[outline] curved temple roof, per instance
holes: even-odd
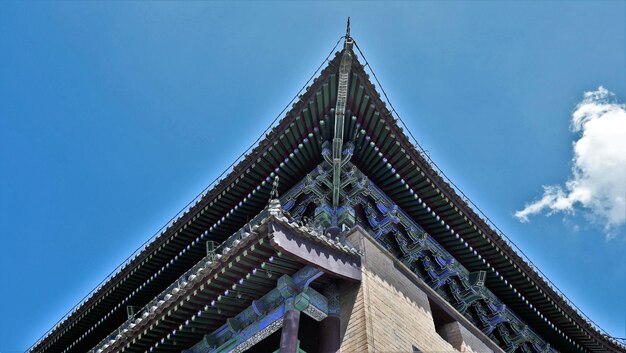
[[[254,217],[266,206],[271,188],[271,178],[278,175],[281,181],[280,189],[284,191],[293,186],[322,161],[321,143],[332,139],[341,55],[339,51],[312,84],[271,132],[213,188],[198,199],[196,203],[91,294],[29,350],[35,352],[77,352],[88,351],[126,320],[126,306],[144,306],[204,257],[206,240],[223,241]],[[354,52],[352,58],[345,111],[344,139],[351,139],[355,144],[353,163],[416,222],[470,271],[487,271],[486,286],[522,319],[561,352],[626,352],[626,347],[614,340],[592,323],[565,298],[527,261],[518,254],[507,241],[486,222],[433,167],[409,139],[385,105]]]

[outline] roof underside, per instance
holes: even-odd
[[[125,306],[130,305],[142,307],[206,255],[204,240],[222,241],[235,232],[261,211],[267,204],[271,187],[270,176],[279,175],[281,193],[290,188],[322,161],[321,144],[332,138],[339,63],[341,55],[335,57],[279,123],[254,150],[250,153],[222,180],[66,319],[32,348],[36,352],[82,352],[88,350],[127,319]],[[398,205],[470,271],[488,271],[487,287],[527,323],[556,348],[564,352],[580,351],[575,344],[590,352],[624,352],[622,348],[607,339],[566,302],[491,228],[461,198],[440,176],[414,147],[385,106],[360,63],[355,58],[350,76],[344,139],[356,142],[352,162]],[[442,224],[442,220],[464,238],[462,243]],[[474,251],[495,269],[490,270]],[[201,242],[200,235],[206,232]]]
[[[189,348],[203,338],[207,333],[213,332],[225,323],[227,319],[234,317],[247,307],[277,286],[277,280],[284,275],[292,275],[306,265],[306,260],[298,253],[282,252],[282,246],[297,238],[298,243],[309,240],[311,246],[320,245],[315,251],[321,251],[330,258],[352,259],[352,267],[360,258],[356,250],[313,233],[312,229],[291,224],[286,218],[266,215],[246,232],[238,232],[229,238],[219,257],[208,255],[160,294],[141,312],[131,318],[89,352],[122,352],[137,353],[151,351],[180,353],[182,348]],[[319,291],[332,282],[336,274],[328,273],[311,282],[312,288]],[[290,233],[290,238],[283,237],[285,233]]]

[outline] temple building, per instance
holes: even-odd
[[[597,327],[539,273],[491,224],[480,216],[411,141],[377,91],[359,58],[349,30],[341,48],[274,128],[228,174],[122,266],[31,347],[28,352],[45,353],[173,352],[180,353],[255,352],[305,353],[364,352],[585,353],[626,352],[626,347]]]

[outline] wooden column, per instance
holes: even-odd
[[[294,297],[286,299],[285,304],[285,311],[281,335],[280,346],[280,353],[296,353],[297,351],[298,332],[300,316],[300,311],[295,308],[294,301]]]
[[[320,341],[318,351],[320,353],[336,353],[340,352],[341,339],[340,334],[340,313],[339,292],[336,283],[332,283],[326,287],[324,291],[324,295],[328,301],[328,315],[320,324]]]
[[[318,352],[321,353],[336,353],[340,352],[340,318],[336,316],[329,316],[320,322],[320,342]]]

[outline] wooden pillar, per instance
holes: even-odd
[[[286,299],[285,304],[285,311],[281,335],[280,346],[280,353],[297,353],[298,332],[300,316],[300,311],[295,308],[294,301],[294,297]]]
[[[328,301],[328,308],[329,312],[327,317],[320,322],[320,341],[318,351],[320,353],[336,353],[340,352],[341,339],[340,334],[340,313],[339,292],[336,283],[332,283],[324,289],[324,294]]]
[[[336,353],[340,352],[340,318],[337,316],[329,316],[320,322],[320,340],[318,352],[321,353]]]

